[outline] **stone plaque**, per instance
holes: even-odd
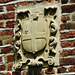
[[[60,58],[58,56],[58,51],[59,49],[58,44],[59,39],[58,35],[59,31],[59,20],[58,5],[50,4],[38,4],[34,5],[32,4],[30,5],[25,6],[21,7],[18,7],[16,10],[16,21],[15,36],[16,42],[15,42],[16,58],[16,64],[15,68],[18,69],[25,68],[29,66],[40,66],[47,67],[49,65],[58,65],[56,58]]]

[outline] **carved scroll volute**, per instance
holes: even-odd
[[[45,67],[49,65],[49,66],[53,66],[55,63],[55,56],[57,52],[56,53],[57,42],[57,38],[56,38],[58,30],[57,21],[56,23],[57,13],[56,15],[57,11],[57,7],[53,7],[49,6],[46,8],[46,5],[41,6],[43,7],[36,6],[38,5],[33,5],[31,9],[31,6],[27,7],[26,5],[24,8],[20,7],[20,9],[17,9],[17,23],[15,31],[15,35],[16,39],[15,46],[17,58],[16,63],[16,67],[14,68],[19,69],[20,69],[24,67],[25,68],[31,66],[41,66]],[[21,9],[23,10],[20,10]]]

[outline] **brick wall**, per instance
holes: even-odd
[[[61,4],[60,8],[61,6],[61,14],[60,18],[61,16],[60,33],[60,37],[61,45],[60,43],[62,50],[59,51],[60,55],[59,62],[60,63],[59,66],[58,66],[54,69],[50,70],[44,69],[42,69],[40,73],[36,75],[43,75],[44,73],[47,74],[54,74],[56,75],[57,72],[59,75],[75,75],[75,11],[74,13],[75,9],[75,0],[49,0],[39,1],[25,2],[25,0],[20,1],[18,0],[17,1],[13,0],[0,0],[0,75],[27,75],[28,73],[27,74],[26,70],[19,72],[21,71],[15,71],[13,67],[14,65],[14,50],[15,52],[14,47],[14,35],[15,19],[15,10],[19,5],[22,6],[29,4],[35,3],[33,4],[40,3],[59,3]]]

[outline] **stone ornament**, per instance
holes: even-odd
[[[39,4],[33,5],[34,4],[25,6],[21,7],[18,7],[16,10],[16,21],[15,36],[16,42],[15,42],[16,58],[16,62],[15,60],[16,64],[15,67],[16,69],[27,68],[29,66],[40,66],[47,67],[49,65],[54,65],[55,63],[55,56],[57,52],[56,50],[57,46],[57,41],[58,41],[57,37],[58,29],[58,23],[57,21],[58,17],[57,13],[58,15],[58,7],[57,5],[43,4]]]

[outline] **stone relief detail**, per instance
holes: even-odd
[[[49,6],[43,5],[40,7],[36,5],[33,8],[33,4],[32,6],[30,5],[29,7],[25,6],[26,7],[19,7],[16,11],[16,22],[17,26],[16,24],[15,35],[15,40],[16,38],[15,42],[16,58],[16,62],[15,69],[27,68],[29,66],[40,66],[40,65],[44,67],[48,66],[53,65],[55,64],[55,60],[56,50],[55,50],[57,46],[57,37],[56,37],[58,30],[58,26],[56,21],[57,15],[57,8],[55,5],[54,7],[47,5]]]

